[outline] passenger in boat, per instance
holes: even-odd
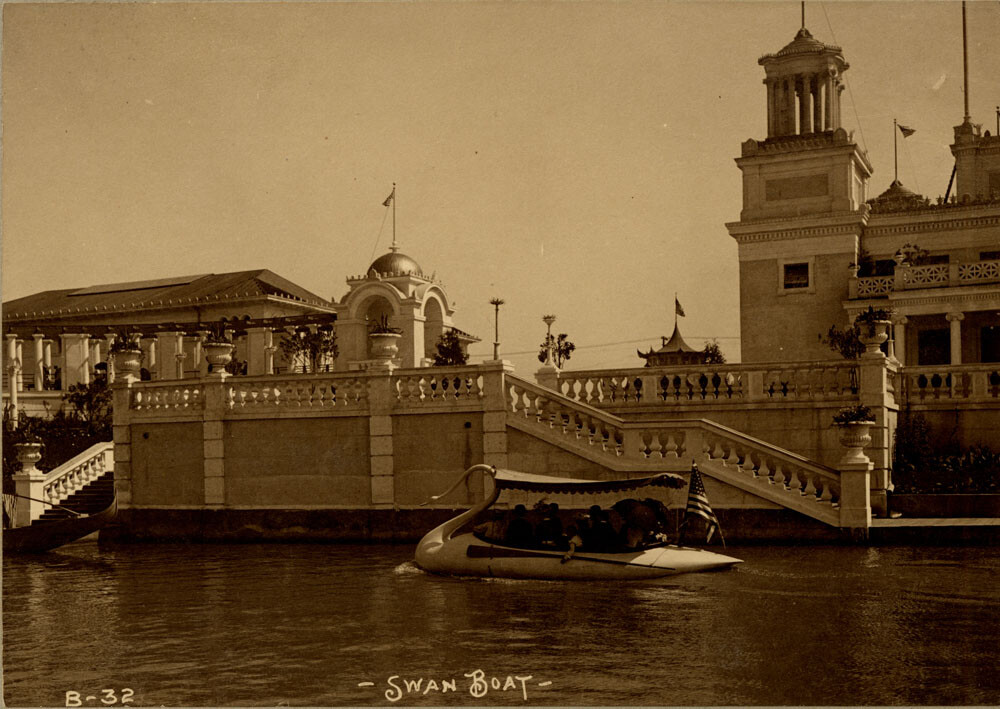
[[[505,538],[507,526],[506,514],[500,510],[494,508],[491,519],[474,527],[473,532],[485,540],[494,541],[499,541]]]
[[[535,538],[535,533],[533,525],[527,518],[527,512],[526,507],[522,504],[517,504],[513,510],[511,519],[508,524],[504,538],[504,543],[510,546],[525,548],[531,547]]]
[[[560,563],[565,563],[569,561],[577,550],[583,545],[583,541],[575,524],[570,524],[566,530],[567,544],[568,548]]]
[[[559,516],[559,507],[557,503],[550,503],[543,518],[536,528],[536,540],[541,546],[548,547],[564,548],[566,540],[563,531],[562,523]]]
[[[589,538],[586,543],[587,548],[597,552],[613,552],[617,544],[617,534],[609,519],[609,514],[597,505],[591,507],[590,518]]]

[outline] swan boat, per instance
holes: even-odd
[[[434,501],[448,495],[476,471],[491,475],[494,482],[492,493],[480,503],[428,532],[417,545],[415,563],[426,571],[451,575],[510,578],[639,580],[690,572],[730,568],[743,560],[701,549],[662,544],[627,551],[598,553],[584,550],[575,551],[568,560],[566,551],[553,548],[523,548],[505,545],[470,532],[458,534],[461,528],[495,503],[504,490],[524,491],[548,495],[572,493],[590,494],[628,492],[647,487],[681,488],[687,484],[683,477],[667,473],[626,480],[600,481],[570,479],[517,472],[480,464],[470,467],[449,490],[430,499]]]

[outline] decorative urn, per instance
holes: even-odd
[[[209,365],[209,372],[218,371],[223,370],[228,363],[232,361],[232,353],[234,346],[233,342],[223,341],[206,341],[201,344],[205,358]]]

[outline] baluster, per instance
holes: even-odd
[[[757,468],[757,477],[764,481],[771,482],[770,477],[770,471],[768,467],[766,456],[761,455],[758,467]]]
[[[710,455],[710,458],[721,458],[725,457],[725,451],[722,447],[720,439],[717,439]]]
[[[663,457],[663,445],[661,441],[661,436],[660,432],[655,431],[651,432],[650,451],[649,457],[660,459]]]
[[[678,445],[673,434],[668,434],[667,439],[667,443],[664,449],[663,456],[665,458],[678,458]]]
[[[832,504],[833,498],[833,494],[832,487],[829,480],[825,478],[819,478],[822,485],[822,490],[820,496],[820,502]]]
[[[800,478],[805,472],[798,468],[791,468],[789,474],[786,487],[793,493],[801,491],[802,485]]]
[[[801,492],[802,495],[813,500],[817,499],[817,495],[818,491],[814,481],[815,474],[807,471],[803,471],[806,483]]]
[[[784,487],[787,478],[784,471],[784,462],[779,460],[775,463],[772,481],[775,484]]]
[[[740,459],[737,450],[737,445],[734,443],[730,443],[729,451],[723,462],[725,465],[739,467]]]

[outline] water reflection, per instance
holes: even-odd
[[[521,691],[491,690],[484,698],[470,696],[466,674],[479,669],[492,678],[524,677],[529,705],[876,704],[1000,704],[997,639],[1000,634],[1000,550],[978,548],[742,548],[747,563],[735,570],[627,584],[461,579],[428,576],[411,565],[411,547],[294,545],[98,547],[83,543],[37,559],[4,559],[4,657],[6,702],[17,705],[63,705],[66,690],[92,692],[107,687],[133,687],[137,705],[388,705],[389,677],[422,680],[421,693],[406,693],[400,705],[524,704]],[[438,689],[449,678],[458,690],[441,695]]]

